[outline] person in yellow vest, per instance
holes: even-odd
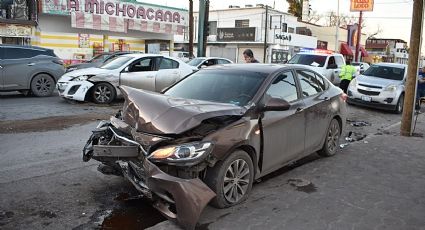
[[[346,60],[346,65],[342,66],[341,71],[339,75],[341,80],[339,87],[343,90],[344,93],[347,93],[347,90],[351,80],[353,79],[353,76],[355,76],[356,70],[354,66],[352,66],[350,60]]]

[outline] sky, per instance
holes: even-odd
[[[376,31],[378,27],[383,31],[376,36],[378,38],[387,38],[402,39],[409,43],[410,39],[411,21],[412,16],[413,0],[374,0],[374,8],[373,12],[364,12],[363,16],[366,22],[366,27],[361,31],[367,34],[371,34]],[[338,3],[339,1],[340,14],[348,15],[359,16],[359,12],[350,12],[350,0],[310,0],[311,8],[320,15],[326,16],[331,11],[337,12]],[[285,12],[287,12],[288,6],[286,0],[232,0],[228,1],[220,0],[210,0],[210,8],[215,10],[228,8],[229,5],[238,5],[242,7],[247,4],[266,4],[271,6],[275,5],[275,9]],[[139,0],[142,2],[151,2],[156,4],[188,9],[188,0]],[[194,10],[197,11],[199,4],[199,0],[193,0],[194,4]],[[425,49],[422,47],[422,54]]]

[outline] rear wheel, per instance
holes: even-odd
[[[324,156],[326,157],[334,155],[337,151],[339,146],[339,140],[341,132],[341,127],[337,119],[333,118],[328,128],[326,136],[325,142],[321,150],[317,151],[320,156]]]
[[[92,90],[92,98],[95,103],[100,104],[108,104],[112,102],[115,99],[116,95],[114,87],[107,83],[103,82],[95,85]]]
[[[31,84],[31,91],[35,96],[40,97],[44,97],[51,96],[53,92],[55,87],[55,83],[54,79],[50,76],[46,74],[38,74],[32,79]]]
[[[212,168],[208,169],[205,183],[216,193],[216,197],[211,200],[210,204],[215,207],[220,208],[224,208],[232,206],[242,202],[247,199],[252,187],[254,176],[254,169],[252,161],[250,157],[245,151],[237,150],[231,154],[224,160],[219,162]]]
[[[404,94],[401,94],[399,98],[394,112],[398,114],[402,113],[404,104]]]

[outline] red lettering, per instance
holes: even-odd
[[[68,10],[74,9],[75,11],[79,11],[79,0],[68,0]]]
[[[119,16],[120,11],[125,18],[126,15],[126,4],[123,4],[122,8],[120,10],[120,5],[118,2],[116,5],[116,16]]]
[[[150,20],[154,19],[155,16],[153,15],[154,11],[152,8],[148,8],[146,12],[148,20],[149,19]]]
[[[144,8],[143,7],[139,7],[137,10],[137,18],[140,18],[141,16],[142,19],[146,19],[146,13]]]
[[[105,5],[105,12],[106,10],[107,14],[112,15],[115,13],[114,8],[114,4],[110,2],[107,2]]]
[[[96,0],[86,0],[85,7],[85,12],[89,12],[92,13],[96,12],[96,14],[99,14],[99,2]],[[93,9],[96,8],[96,10]]]
[[[158,20],[163,21],[163,11],[161,10],[157,10],[155,14],[155,20],[158,21]]]
[[[168,21],[168,22],[172,22],[172,13],[170,11],[166,11],[164,14],[164,18],[163,16],[165,22]]]
[[[355,8],[358,9],[359,8],[364,9],[368,9],[369,7],[370,6],[366,3],[357,3],[356,5],[355,3]]]
[[[104,14],[105,10],[105,6],[104,1],[100,1],[100,14]]]
[[[128,17],[134,18],[134,17],[136,14],[136,9],[134,5],[128,5],[127,8],[127,13]]]
[[[180,14],[177,12],[175,12],[173,15],[173,22],[181,23],[180,22],[181,17]]]

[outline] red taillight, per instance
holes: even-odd
[[[343,101],[346,102],[346,101],[348,97],[348,95],[344,93],[343,92],[340,96]]]

